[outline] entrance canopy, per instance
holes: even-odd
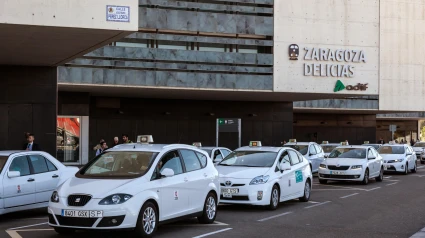
[[[134,32],[138,30],[138,0],[128,0],[124,2],[117,0],[106,1],[100,0],[33,0],[29,1],[15,0],[1,0],[0,5],[0,65],[56,66],[64,63]]]

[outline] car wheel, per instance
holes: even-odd
[[[382,167],[381,168],[380,173],[378,177],[377,177],[374,179],[378,182],[382,182],[383,181],[383,177],[384,171]]]
[[[153,203],[148,201],[143,206],[140,212],[135,231],[137,237],[152,237],[153,235],[156,231],[157,230],[158,222],[157,208]]]
[[[367,185],[369,182],[369,171],[367,168],[364,175],[364,178],[362,182],[363,185]]]
[[[68,228],[58,227],[54,227],[55,232],[56,232],[61,235],[70,235],[74,233],[75,233],[75,229]]]
[[[298,199],[302,202],[308,202],[310,198],[311,192],[311,185],[309,180],[307,180],[305,184],[304,190],[304,194],[303,197],[301,197]]]
[[[327,184],[328,180],[319,179],[319,183],[322,184]]]
[[[267,207],[271,210],[276,210],[279,204],[279,201],[280,193],[279,189],[277,185],[274,185],[271,192],[270,203],[271,204]]]
[[[210,224],[214,222],[216,217],[217,211],[217,200],[215,195],[213,194],[215,193],[210,192],[207,197],[205,201],[203,212],[202,216],[198,217],[198,221],[203,224]]]
[[[403,175],[407,175],[408,173],[408,165],[406,162],[405,167],[405,172],[404,170]]]
[[[412,173],[416,173],[417,171],[417,167],[416,163],[414,163],[414,167],[411,171]]]

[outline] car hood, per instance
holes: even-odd
[[[265,175],[270,169],[268,166],[267,168],[261,167],[248,167],[228,166],[221,166],[219,165],[215,168],[217,169],[219,173],[219,177],[233,178],[244,179],[251,179],[258,176],[263,175]]]
[[[348,165],[360,165],[365,163],[366,161],[366,159],[361,159],[343,158],[329,158],[327,159],[323,162],[327,164],[325,165],[341,165],[339,166]]]
[[[385,160],[392,160],[397,159],[404,158],[406,157],[402,154],[381,154],[381,157]]]
[[[129,184],[135,180],[133,179],[90,179],[73,177],[65,182],[58,188],[58,192],[60,197],[67,197],[71,194],[90,194],[93,198],[97,198],[101,199],[114,193],[117,193],[124,190],[131,185]]]

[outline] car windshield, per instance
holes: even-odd
[[[338,148],[334,150],[333,151],[329,156],[329,158],[348,158],[361,159],[365,159],[366,157],[366,149],[360,148]]]
[[[231,166],[252,167],[272,167],[275,161],[277,156],[277,152],[254,151],[235,151],[230,154],[222,160],[219,164],[219,165],[226,166]]]
[[[326,145],[322,145],[322,146],[324,153],[331,153],[333,149],[334,149],[338,146]]]
[[[148,152],[136,151],[132,152],[120,151],[116,151],[112,152],[108,152],[104,153],[97,157],[79,173],[85,177],[97,177],[115,178],[113,177],[122,178],[132,178],[139,177],[145,174],[154,160],[158,154],[157,152]]]
[[[4,166],[8,159],[8,156],[0,156],[0,173],[1,173],[4,167]]]
[[[284,147],[289,147],[294,149],[301,153],[302,155],[306,155],[308,151],[308,145],[284,145]]]
[[[413,145],[415,146],[413,147],[425,147],[425,143],[417,143]]]
[[[381,154],[403,154],[405,153],[405,149],[404,146],[382,146],[379,150],[378,152]]]

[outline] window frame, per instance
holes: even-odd
[[[13,164],[14,160],[21,157],[25,157],[26,161],[27,161],[29,170],[29,174],[23,175],[21,173],[20,177],[30,176],[34,174],[33,171],[32,165],[29,160],[29,157],[26,155],[19,155],[15,157],[13,157],[11,162],[8,166],[7,172],[6,173],[10,171],[11,165]]]
[[[39,154],[30,154],[32,155],[27,155],[28,159],[29,162],[31,167],[32,167],[32,174],[37,175],[35,174],[40,174],[52,172],[53,171],[50,171],[45,157]],[[34,165],[33,167],[32,161],[30,157],[31,156],[36,156],[40,157],[44,159],[44,163],[45,163],[47,170],[46,172],[40,172],[36,173],[35,170]]]
[[[209,160],[207,156],[206,157],[203,153],[196,151],[195,150],[196,157],[197,155],[199,162],[200,160],[201,165],[201,169],[206,167],[208,164],[208,160]],[[205,157],[205,162],[206,160],[205,166],[202,166],[202,163],[200,158],[199,158],[200,156],[198,155],[201,155]]]
[[[170,153],[176,151],[179,156],[180,163],[182,167],[182,173],[178,174],[174,174],[176,175],[180,175],[186,173],[186,170],[182,159],[182,155],[180,153],[178,149],[172,149],[172,150],[165,152],[158,161],[157,163],[153,163],[155,168],[154,169],[152,173],[150,181],[153,181],[163,179],[167,177],[161,177],[160,175],[160,171],[157,171],[157,167],[158,163],[160,163],[164,158],[166,156]],[[153,178],[154,174],[155,174],[160,177],[156,178]]]
[[[308,153],[309,157],[311,155],[317,155],[318,153],[316,150],[315,146],[313,145],[315,144],[311,144],[310,146],[309,144],[309,149]],[[312,149],[311,149],[312,147],[315,152],[316,153],[312,154]]]
[[[231,151],[227,149],[222,149],[224,148],[220,149],[219,149],[223,157],[223,159],[228,155],[232,152]],[[229,153],[225,156],[224,157],[223,150],[228,152]]]
[[[288,150],[288,154],[292,162],[292,165],[296,165],[301,163],[301,162],[297,153],[295,152],[297,151]],[[298,161],[298,163],[294,163],[294,161],[293,160],[290,152],[294,153],[295,154]]]

